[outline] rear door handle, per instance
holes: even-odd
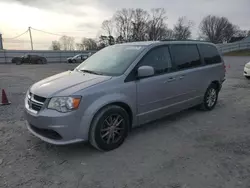
[[[169,79],[163,83],[165,83],[172,82],[176,80],[177,79],[173,77],[169,77],[171,78],[167,78]]]

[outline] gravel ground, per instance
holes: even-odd
[[[249,98],[250,80],[245,79],[242,75],[244,64],[250,61],[250,57],[224,57],[227,64],[227,79],[220,94],[218,104],[212,112],[203,112],[193,109],[184,111],[156,122],[133,130],[125,143],[119,149],[105,153],[97,151],[87,144],[78,144],[66,146],[56,146],[45,143],[33,136],[27,131],[23,114],[23,103],[25,92],[31,84],[43,78],[72,68],[72,65],[62,64],[32,65],[0,65],[0,88],[5,88],[12,105],[0,107],[0,187],[25,187],[41,188],[40,187],[60,188],[71,187],[76,188],[80,187],[119,188],[127,188],[134,187],[149,188],[153,187],[162,188],[247,188],[250,184],[250,102]]]

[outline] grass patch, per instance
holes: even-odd
[[[223,54],[226,56],[250,56],[250,49],[246,49],[248,50],[242,50],[230,52]]]

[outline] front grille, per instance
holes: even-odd
[[[48,129],[44,129],[38,128],[30,124],[30,128],[35,132],[38,134],[47,138],[57,140],[61,140],[62,138],[62,136],[60,134],[53,130]]]
[[[33,96],[35,100],[43,103],[45,102],[46,98],[36,95]]]
[[[28,104],[29,108],[37,112],[39,112],[43,106],[46,100],[46,98],[36,95],[35,95],[30,92],[28,95]]]

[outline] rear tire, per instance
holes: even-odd
[[[39,59],[37,62],[37,64],[43,64],[43,61]]]
[[[16,60],[16,65],[21,65],[22,63],[22,61],[20,60]]]
[[[218,98],[219,90],[218,86],[217,85],[212,83],[207,89],[205,94],[204,96],[203,103],[201,105],[201,109],[206,111],[210,111],[216,106]]]
[[[96,148],[101,151],[108,151],[113,150],[117,148],[121,145],[122,145],[126,138],[128,134],[130,120],[129,122],[129,116],[127,112],[122,108],[118,106],[114,105],[112,105],[104,108],[100,110],[94,118],[91,125],[89,135],[89,140],[92,146]]]

